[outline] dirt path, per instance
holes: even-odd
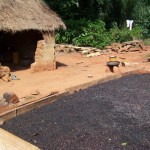
[[[146,74],[144,75],[131,75],[123,78],[98,85],[94,86],[90,88],[73,94],[69,96],[60,98],[58,101],[50,105],[37,109],[13,119],[2,126],[5,129],[34,144],[38,146],[43,150],[109,150],[136,150],[150,150],[150,143],[149,145],[150,138],[150,117],[149,119],[150,113],[150,85],[148,81],[150,81],[150,75]]]
[[[136,52],[132,52],[125,54],[117,54],[115,53],[107,55],[103,55],[95,57],[89,58],[84,58],[81,54],[77,53],[72,53],[68,54],[62,53],[57,54],[56,59],[57,57],[57,66],[58,66],[57,70],[51,71],[47,71],[36,73],[31,73],[29,69],[19,70],[14,72],[14,74],[21,80],[15,80],[11,82],[7,83],[1,80],[0,81],[0,92],[1,94],[7,91],[13,92],[17,94],[20,99],[20,103],[16,106],[26,103],[31,100],[35,100],[39,99],[48,95],[52,92],[55,91],[62,92],[66,90],[68,88],[99,79],[100,79],[107,76],[112,73],[107,73],[106,70],[106,63],[108,60],[109,56],[113,55],[117,55],[118,58],[127,58],[128,62],[135,63],[139,64],[138,65],[122,68],[124,67],[120,67],[121,71],[124,72],[140,68],[145,68],[149,69],[150,64],[148,63],[143,63],[142,61],[144,56],[150,52],[146,51],[142,53]],[[35,90],[39,90],[40,94],[36,96],[31,96],[31,93],[35,91]],[[88,78],[89,75],[93,77]],[[118,59],[121,60],[122,62],[122,59]]]

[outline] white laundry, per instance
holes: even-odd
[[[132,30],[133,20],[130,20],[130,21],[129,25],[130,23],[129,27],[131,31]]]
[[[129,26],[130,20],[126,20],[127,26],[128,28]]]
[[[126,20],[127,26],[129,29],[130,30],[132,30],[133,22],[133,20]]]

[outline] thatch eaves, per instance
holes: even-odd
[[[58,15],[53,11],[41,0],[0,0],[0,30],[8,32],[16,32],[26,30],[31,30],[50,31],[54,31],[60,28],[65,28],[65,26],[64,24]]]

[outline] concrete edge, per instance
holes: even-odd
[[[58,98],[72,94],[82,89],[85,89],[92,86],[113,80],[115,80],[121,78],[121,77],[133,74],[150,73],[150,71],[149,71],[142,69],[135,69],[137,70],[130,71],[123,73],[119,74],[115,74],[109,75],[101,79],[99,79],[86,83],[72,87],[67,89],[63,92],[52,96],[45,97],[41,99],[37,100],[33,102],[33,101],[29,103],[23,105],[8,111],[4,112],[0,114],[0,118],[4,121],[6,121],[21,114],[25,113],[39,107],[41,107],[48,104],[52,103],[58,100]]]

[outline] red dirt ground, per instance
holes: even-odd
[[[20,103],[26,103],[26,101],[29,101],[34,99],[38,99],[45,96],[49,95],[51,92],[56,91],[62,92],[66,90],[68,88],[85,83],[98,79],[100,79],[109,75],[113,73],[107,73],[106,70],[106,63],[109,59],[109,56],[113,55],[117,55],[119,62],[123,60],[119,58],[121,57],[126,58],[129,63],[139,63],[138,65],[134,65],[129,67],[124,67],[120,66],[121,72],[125,72],[136,69],[149,69],[150,71],[150,63],[142,62],[144,56],[150,53],[150,48],[146,48],[149,50],[141,53],[137,52],[131,52],[124,54],[120,54],[114,53],[107,55],[103,55],[89,58],[85,58],[79,53],[74,53],[66,54],[61,52],[56,55],[58,65],[57,70],[51,71],[45,71],[36,73],[32,73],[31,74],[30,69],[26,69],[13,72],[20,80],[13,80],[12,82],[8,82],[8,83],[1,80],[0,81],[1,86],[0,87],[0,95],[7,91],[16,93],[20,99]],[[35,90],[39,90],[40,94],[36,96],[31,96],[31,93],[35,91]],[[92,75],[93,77],[88,78],[90,77],[87,76]]]

